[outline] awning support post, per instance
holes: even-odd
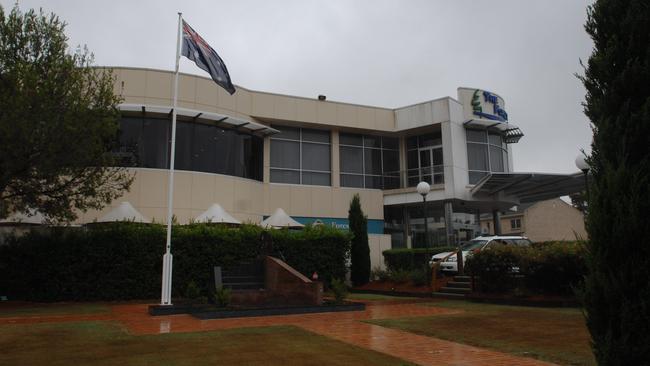
[[[501,226],[501,222],[500,220],[501,216],[499,210],[493,210],[492,215],[493,213],[494,230],[494,234],[497,235],[501,235],[502,233]]]

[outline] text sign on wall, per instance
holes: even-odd
[[[482,118],[504,122],[507,122],[508,118],[508,113],[500,106],[498,96],[494,94],[487,91],[481,91],[477,89],[473,93],[471,102],[473,114],[478,116]],[[486,104],[493,106],[488,110],[492,113],[487,113],[488,111],[484,111],[482,107]],[[483,98],[483,103],[481,103],[481,95]]]

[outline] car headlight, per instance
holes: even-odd
[[[455,254],[450,256],[445,259],[445,262],[455,262],[457,261],[457,257]]]

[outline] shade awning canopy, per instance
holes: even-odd
[[[298,222],[293,219],[281,208],[277,208],[275,212],[270,216],[266,219],[261,222],[260,225],[265,228],[301,228],[305,226]]]
[[[232,129],[261,136],[265,136],[280,133],[278,130],[271,128],[260,123],[217,113],[206,112],[184,108],[176,108],[177,116],[186,119],[190,119],[199,122],[205,122],[219,126],[228,129]],[[146,114],[166,115],[171,116],[173,108],[169,106],[165,106],[141,104],[119,104],[118,108],[123,112],[130,112]]]
[[[507,196],[511,196],[515,197],[522,203],[535,202],[572,194],[585,190],[584,174],[581,172],[571,174],[522,173],[492,173],[487,175],[476,184],[470,192],[475,196],[491,196],[502,193]]]
[[[96,221],[98,223],[114,222],[127,221],[143,223],[151,223],[151,220],[144,216],[139,212],[128,202],[122,202],[122,203]]]
[[[242,223],[236,219],[223,209],[220,205],[215,203],[211,206],[204,212],[197,217],[195,221],[199,223],[221,223],[239,225]]]
[[[464,121],[464,126],[470,128],[496,131],[500,133],[503,137],[505,143],[517,143],[524,135],[520,128],[512,123],[504,122],[496,120],[480,119],[471,119],[465,122]]]
[[[48,224],[48,219],[37,210],[30,210],[27,212],[17,212],[13,213],[5,219],[0,220],[0,225],[44,225]]]

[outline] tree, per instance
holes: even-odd
[[[585,29],[594,41],[594,48],[581,78],[586,90],[585,112],[592,124],[593,133],[592,154],[588,161],[591,171],[588,206],[587,229],[590,237],[588,255],[589,274],[586,279],[584,294],[587,325],[591,334],[594,353],[599,365],[650,365],[650,226],[647,221],[650,210],[650,6],[647,0],[599,0],[589,8]]]
[[[353,235],[351,250],[351,277],[352,283],[356,286],[364,285],[369,282],[371,269],[370,256],[370,251],[368,243],[367,222],[367,218],[362,211],[361,207],[359,194],[355,194],[350,204],[348,218],[351,231]]]
[[[74,220],[80,210],[99,209],[122,194],[130,185],[133,178],[125,169],[111,167],[115,163],[109,153],[117,138],[119,112],[117,108],[120,98],[113,93],[114,79],[111,72],[92,68],[93,56],[86,49],[70,54],[66,53],[67,39],[64,33],[66,25],[56,15],[30,10],[23,14],[16,5],[8,15],[0,6],[0,218],[6,217],[12,212],[29,212],[34,209],[57,222]]]

